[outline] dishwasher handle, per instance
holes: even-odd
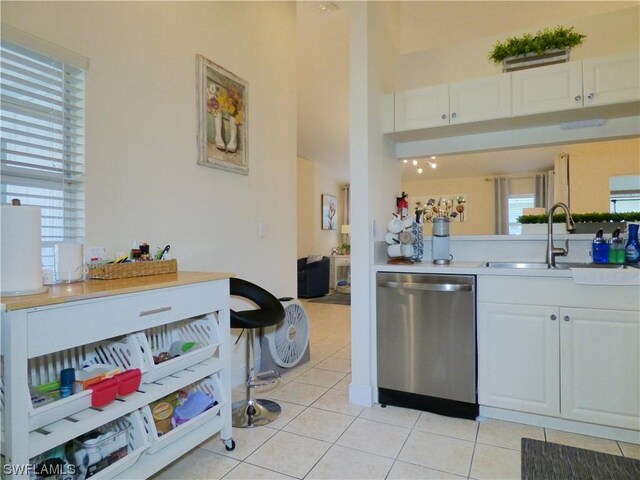
[[[395,289],[429,291],[448,292],[473,291],[473,285],[471,284],[432,283],[399,282],[389,281],[387,282],[379,282],[377,286]]]

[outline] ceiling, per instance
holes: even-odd
[[[297,6],[298,115],[297,127],[298,156],[317,162],[341,182],[347,183],[349,179],[349,18],[345,2],[333,2],[339,9],[323,11],[320,7],[330,2],[298,1]],[[400,28],[399,50],[402,54],[460,44],[497,34],[509,35],[517,31],[544,25],[556,26],[559,22],[637,5],[638,1],[629,2],[607,1],[568,1],[559,0],[546,2],[514,1],[398,1]],[[515,152],[500,152],[489,154],[473,154],[465,166],[450,171],[466,172],[465,176],[490,175],[485,164],[486,158],[512,158]],[[541,153],[531,153],[530,162],[543,162]],[[437,175],[449,168],[443,159]],[[522,150],[518,155],[530,155]],[[447,163],[453,164],[452,157]]]

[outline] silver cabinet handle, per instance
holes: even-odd
[[[571,320],[569,315],[565,315],[563,318],[563,319],[565,322],[569,322]]]
[[[167,307],[162,307],[154,309],[143,311],[142,310],[139,314],[140,317],[157,314],[163,312],[172,310],[172,306],[165,306]]]
[[[454,111],[451,115],[452,118],[457,118],[457,115]]]
[[[550,315],[550,319],[553,321],[557,320],[557,316],[555,314],[551,314],[553,315]]]
[[[399,282],[380,282],[377,286],[395,289],[417,290],[426,291],[454,292],[459,291],[473,291],[473,286],[469,284],[451,284],[441,283],[437,284],[421,283]]]
[[[582,98],[582,96],[581,95],[577,95],[575,98],[576,103],[577,102],[581,100]]]
[[[447,116],[446,114],[442,114],[441,118],[444,120],[448,117]]]
[[[589,99],[593,99],[595,95],[594,94],[593,92],[592,92],[588,94],[587,97]]]

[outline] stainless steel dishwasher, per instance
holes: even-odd
[[[414,408],[451,416],[476,419],[478,413],[477,398],[475,276],[465,275],[415,274],[378,272],[377,280],[377,368],[379,403]]]

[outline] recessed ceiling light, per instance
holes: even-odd
[[[436,158],[436,156],[434,155],[430,157],[432,158],[430,159],[435,160]]]
[[[321,11],[326,13],[336,11],[340,9],[340,8],[336,3],[332,2],[325,2],[320,4],[317,8]]]
[[[433,163],[430,163],[431,168],[434,169],[437,167],[437,164]]]
[[[423,173],[423,169],[421,168],[417,168],[417,171],[419,174]]]
[[[416,166],[418,165],[418,161],[414,159],[412,162],[413,165]]]
[[[408,163],[408,160],[407,159],[403,159],[403,163],[406,163],[404,164]]]

